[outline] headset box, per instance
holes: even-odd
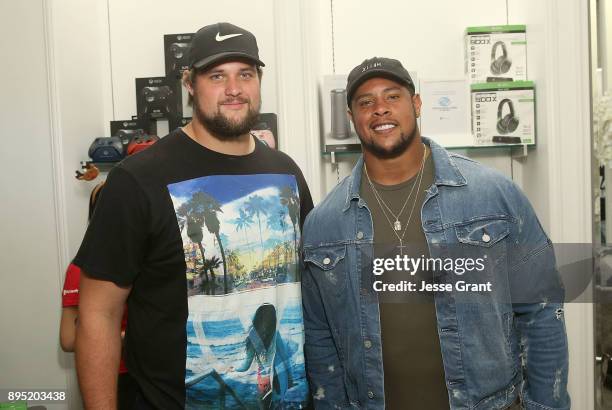
[[[467,28],[465,39],[466,61],[465,67],[470,83],[517,81],[527,81],[527,56],[526,25],[503,25],[501,26],[484,26]]]
[[[186,33],[182,34],[168,34],[164,35],[164,45],[165,67],[166,76],[181,79],[182,71],[189,68],[188,61],[188,52],[194,33]]]
[[[136,88],[137,112],[139,118],[167,118],[181,113],[178,107],[177,85],[178,81],[176,79],[164,77],[151,77],[147,78],[135,78]]]
[[[514,82],[484,83],[471,85],[472,129],[475,145],[489,145],[512,144],[535,145],[536,137],[535,108],[535,92],[534,83],[530,81],[516,81]]]

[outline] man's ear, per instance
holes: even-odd
[[[349,109],[347,109],[347,114],[349,121],[353,122],[354,125],[354,121],[352,111]]]
[[[193,85],[190,79],[190,74],[191,74],[190,70],[184,70],[182,74],[182,76],[181,81],[183,85],[187,90],[192,97],[193,95]]]
[[[417,118],[420,116],[421,112],[421,110],[422,102],[419,94],[414,94],[412,97],[412,99],[413,103]]]

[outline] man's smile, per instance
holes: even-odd
[[[372,124],[370,128],[375,132],[378,133],[386,133],[390,132],[396,128],[397,124],[393,122],[387,121],[383,122],[379,122]]]

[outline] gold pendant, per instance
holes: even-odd
[[[399,220],[396,220],[394,223],[394,230],[399,231],[402,229],[401,224]]]

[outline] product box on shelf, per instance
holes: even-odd
[[[188,69],[188,53],[190,44],[193,37],[194,33],[185,33],[183,34],[168,34],[164,35],[164,45],[165,67],[166,76],[180,79],[183,70]]]
[[[514,81],[522,81],[527,80],[527,42],[525,25],[502,25],[500,26],[490,26],[468,27],[465,36],[465,68],[470,83]]]
[[[479,146],[486,145],[514,144],[535,145],[536,139],[535,92],[534,82],[529,81],[517,81],[513,82],[484,83],[471,85],[472,130],[474,137],[474,144]]]
[[[172,115],[175,115],[183,111],[179,108],[177,92],[177,80],[165,77],[151,77],[147,78],[135,78],[137,109],[138,117],[143,118],[167,118]]]
[[[156,121],[145,118],[134,118],[129,120],[122,120],[110,121],[110,135],[119,137],[125,149],[130,142],[130,141],[136,137],[147,135],[157,135]]]

